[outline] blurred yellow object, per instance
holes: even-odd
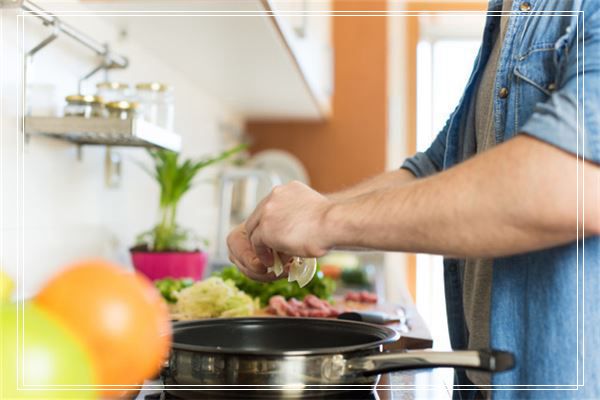
[[[6,302],[0,305],[1,352],[0,367],[0,399],[72,399],[85,400],[98,398],[98,393],[92,385],[97,385],[97,375],[92,365],[92,361],[83,344],[76,336],[44,310],[27,301],[22,309],[20,304]],[[86,387],[81,385],[91,385]]]
[[[5,272],[0,270],[0,302],[4,303],[10,301],[15,286],[14,282],[11,277],[6,274]]]

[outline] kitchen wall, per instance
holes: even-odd
[[[256,151],[271,148],[279,148],[295,154],[305,165],[309,173],[312,186],[320,191],[328,192],[337,190],[384,171],[386,167],[387,117],[387,22],[386,16],[370,17],[361,16],[353,17],[333,17],[334,75],[334,85],[331,119],[322,123],[310,123],[294,121],[251,121],[247,126],[247,130],[255,141],[251,150]],[[335,11],[386,10],[387,1],[333,1]]]
[[[77,159],[76,145],[34,136],[25,144],[20,129],[22,49],[19,48],[18,23],[15,10],[1,9],[0,61],[1,86],[0,149],[0,262],[8,273],[16,278],[19,266],[23,267],[22,279],[25,296],[29,296],[61,265],[83,257],[105,257],[129,266],[128,247],[132,245],[136,234],[151,227],[155,222],[158,190],[156,184],[134,164],[133,160],[149,161],[143,149],[117,149],[124,159],[122,184],[118,189],[107,188],[104,183],[104,147],[84,147],[82,160]],[[100,40],[111,42],[114,50],[130,58],[130,66],[127,70],[110,73],[111,80],[131,82],[158,81],[174,84],[176,97],[176,131],[183,136],[185,156],[200,156],[217,152],[232,144],[236,139],[231,133],[240,129],[242,122],[240,117],[178,72],[174,60],[156,59],[149,50],[136,46],[134,37],[129,37],[97,16],[67,17],[70,23]],[[68,38],[62,37],[36,56],[31,73],[32,106],[37,114],[54,114],[61,111],[64,96],[76,92],[78,78],[93,68],[96,59],[91,53]],[[180,222],[214,243],[218,199],[213,181],[219,167],[214,167],[200,176],[203,181],[183,201],[180,211]],[[25,49],[29,49],[50,32],[36,18],[26,16],[24,24]],[[93,80],[86,88],[93,88]]]
[[[246,128],[254,140],[252,151],[258,151],[270,148],[280,148],[295,154],[307,167],[313,187],[320,191],[329,192],[341,189],[384,171],[397,168],[408,154],[406,126],[406,101],[405,22],[404,17],[389,17],[341,16],[332,18],[335,73],[331,120],[321,123],[310,123],[294,121],[251,121]],[[407,277],[407,255],[402,253],[385,253],[382,273],[386,300],[396,303],[406,298],[404,283],[411,284]],[[334,9],[338,11],[363,11],[401,10],[403,5],[398,1],[342,1],[333,1]]]

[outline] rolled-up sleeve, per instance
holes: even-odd
[[[418,152],[413,156],[405,160],[401,167],[410,171],[418,178],[425,177],[436,173],[442,170],[445,150],[446,146],[446,139],[448,128],[448,123],[437,136],[429,148],[424,152]]]
[[[558,87],[546,102],[536,105],[533,113],[520,130],[524,134],[530,135],[589,161],[600,164],[600,56],[600,9],[594,4],[595,10],[585,16],[585,23],[579,26],[579,38],[569,50],[564,78],[558,83]]]

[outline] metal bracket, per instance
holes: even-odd
[[[53,28],[51,34],[43,40],[37,45],[35,46],[26,53],[26,58],[30,60],[33,56],[52,42],[59,36],[60,30],[60,21],[56,20],[52,22],[46,23],[44,25],[51,25]]]
[[[0,0],[0,8],[21,8],[21,6],[23,2],[23,0]]]
[[[100,64],[95,67],[90,71],[80,78],[78,82],[78,93],[82,94],[82,86],[84,82],[93,76],[97,73],[102,70],[106,71],[108,67],[106,63],[106,59],[104,57]]]
[[[106,187],[111,188],[117,188],[120,186],[122,173],[122,159],[119,153],[115,152],[111,146],[106,146],[105,165],[105,183]]]
[[[50,22],[44,24],[47,25],[51,25],[53,28],[51,34],[44,39],[35,46],[28,51],[25,55],[24,64],[23,86],[25,89],[25,94],[27,107],[25,111],[26,115],[30,115],[31,110],[30,106],[31,106],[29,99],[29,87],[28,85],[30,76],[30,72],[33,62],[33,58],[36,54],[55,40],[59,37],[60,29],[60,22],[57,20]]]

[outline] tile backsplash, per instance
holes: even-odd
[[[1,87],[0,156],[1,193],[0,202],[0,263],[15,280],[20,273],[24,297],[32,296],[44,281],[62,265],[81,258],[102,257],[130,266],[128,250],[138,233],[151,227],[155,222],[158,198],[158,186],[132,161],[150,162],[144,150],[136,148],[117,148],[123,159],[123,174],[120,188],[107,188],[104,183],[104,160],[106,148],[99,146],[83,147],[82,159],[78,161],[76,145],[34,136],[26,144],[20,130],[22,74],[22,52],[19,48],[17,16],[13,10],[0,10],[2,14],[2,44],[0,60]],[[151,49],[141,48],[135,44],[135,37],[121,37],[117,28],[98,17],[69,17],[68,21],[88,34],[111,43],[113,51],[128,56],[131,65],[125,70],[111,72],[110,80],[134,83],[148,81],[166,82],[175,86],[175,131],[183,136],[183,153],[187,156],[201,156],[215,153],[233,144],[235,140],[221,131],[220,126],[242,127],[242,120],[234,111],[177,71],[177,60],[165,60],[154,57]],[[30,71],[28,105],[34,114],[55,115],[62,109],[64,96],[77,92],[77,80],[94,67],[97,61],[94,55],[68,38],[61,37],[36,56]],[[212,167],[199,175],[200,182],[181,203],[179,219],[181,224],[194,230],[215,244],[218,201],[215,182],[218,167]],[[49,30],[34,18],[25,18],[23,49],[29,49],[48,34]],[[91,92],[99,78],[84,85],[84,91]]]

